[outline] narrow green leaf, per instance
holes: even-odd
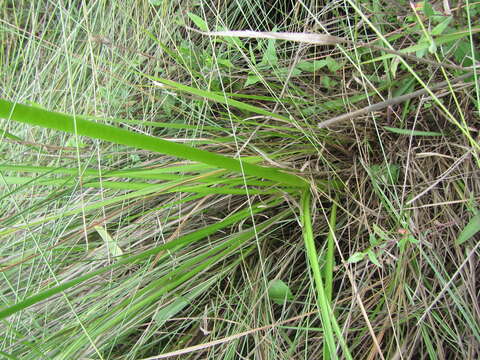
[[[129,119],[115,118],[101,118],[89,116],[87,117],[83,117],[88,120],[105,122],[105,121],[136,125],[158,127],[160,128],[171,129],[198,130],[199,126],[197,125],[190,125],[182,123],[174,123],[164,122],[150,121]],[[214,126],[202,126],[202,130],[208,131],[212,131],[225,132],[226,130],[225,128]]]
[[[118,303],[112,311],[116,313],[122,313],[123,316],[116,316],[112,318],[107,315],[99,318],[91,328],[92,329],[91,336],[96,337],[109,331],[117,324],[127,318],[142,311],[146,304],[151,304],[157,301],[163,295],[171,291],[206,269],[211,268],[212,264],[216,263],[226,258],[246,242],[255,238],[258,230],[261,233],[287,216],[291,214],[291,210],[287,209],[260,224],[255,228],[252,227],[235,234],[207,251],[183,262],[158,279],[151,282],[131,296]],[[73,353],[78,353],[78,348],[82,343],[82,336],[76,338],[76,343],[69,347],[67,351],[64,351],[65,358],[71,358]],[[253,246],[243,252],[245,256],[253,250]]]
[[[210,165],[214,167],[242,173],[276,181],[304,189],[307,185],[306,181],[297,176],[285,173],[275,168],[269,168],[256,165],[181,144],[111,126],[92,122],[78,116],[77,117],[13,103],[0,99],[0,117],[7,118],[20,122],[93,138],[161,153]]]
[[[265,210],[265,204],[258,203],[249,208],[237,212],[223,220],[183,236],[164,244],[158,246],[138,254],[122,259],[117,262],[69,281],[63,283],[38,293],[19,302],[10,306],[6,306],[0,310],[0,320],[6,318],[15,313],[68,289],[86,282],[87,280],[123,265],[129,264],[144,260],[165,250],[177,250],[193,242],[197,241],[218,231],[234,223],[236,223],[248,217],[253,213],[257,213]],[[278,204],[278,200],[274,200],[267,205],[273,205]]]
[[[228,98],[223,94],[219,94],[210,91],[204,90],[181,84],[171,80],[155,77],[150,76],[151,79],[158,82],[171,87],[179,91],[185,92],[194,95],[204,98],[233,107],[246,111],[256,113],[262,115],[268,116],[288,122],[290,122],[290,118],[277,114],[273,113],[262,108],[258,107],[235,100]]]
[[[335,240],[336,219],[337,215],[337,211],[338,195],[333,204],[331,211],[328,226],[329,224],[329,232],[327,238],[327,248],[325,258],[325,263],[323,271],[323,275],[325,280],[325,293],[327,300],[330,304],[332,303],[333,287],[334,260]],[[329,346],[325,346],[323,350],[323,359],[331,359]]]
[[[8,138],[13,140],[17,140],[21,141],[23,140],[19,137],[6,131],[7,130],[0,129],[0,140],[3,137]]]
[[[456,245],[460,245],[472,238],[474,235],[480,231],[480,212],[479,212],[470,219],[468,223],[461,232],[456,241]]]
[[[7,359],[14,360],[18,360],[18,358],[14,356],[0,350],[0,355],[1,355]]]
[[[209,281],[201,284],[192,291],[182,297],[178,297],[175,301],[167,305],[156,313],[153,319],[159,327],[164,325],[168,320],[182,310],[187,306],[191,304],[194,299],[200,295],[212,285],[212,281]]]
[[[344,65],[333,58],[329,56],[327,56],[326,61],[327,68],[328,68],[330,72],[334,73],[344,66]]]
[[[338,197],[336,197],[332,207],[329,222],[329,232],[327,238],[327,250],[325,258],[324,274],[325,282],[325,292],[328,299],[331,303],[332,298],[333,280],[334,257],[335,245],[335,233],[336,225],[337,209]]]
[[[440,36],[435,39],[437,46],[450,43],[459,39],[470,36],[470,30],[463,30],[450,34],[444,34]],[[416,52],[420,50],[427,50],[430,45],[429,42],[424,41],[403,49],[398,50],[403,53],[411,53]],[[392,54],[386,54],[375,58],[361,63],[363,64],[367,64],[391,58],[397,56]],[[472,29],[471,33],[476,33],[480,32],[480,27]],[[468,45],[468,41],[465,43]]]
[[[338,355],[336,351],[336,344],[334,334],[336,335],[346,359],[353,359],[336,319],[326,295],[318,260],[318,254],[316,249],[311,218],[312,218],[310,209],[311,203],[311,193],[306,189],[302,194],[301,201],[301,215],[302,229],[306,251],[316,290],[317,302],[324,331],[325,341],[325,346],[328,346],[331,359],[338,359]]]
[[[411,136],[442,136],[443,134],[439,132],[427,131],[413,130],[407,129],[403,129],[385,126],[383,128],[386,130],[397,134]]]

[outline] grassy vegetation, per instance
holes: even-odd
[[[345,0],[322,2],[301,0],[177,1],[0,1],[0,335],[0,357],[7,359],[235,359],[477,359],[480,355],[480,321],[478,268],[480,219],[480,65],[479,61],[480,3],[473,1],[363,1]]]

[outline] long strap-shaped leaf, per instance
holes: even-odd
[[[336,351],[335,334],[344,353],[345,358],[351,360],[352,356],[341,331],[331,307],[323,282],[320,267],[318,261],[318,256],[315,244],[312,223],[312,218],[310,209],[311,203],[311,193],[307,190],[303,192],[301,199],[301,213],[302,229],[308,260],[317,292],[317,302],[324,331],[325,345],[328,349],[331,359],[338,359],[338,355]]]
[[[111,142],[182,158],[237,172],[242,172],[246,174],[276,181],[283,185],[305,188],[308,184],[304,180],[297,176],[283,172],[277,169],[264,167],[195,148],[154,137],[103,124],[97,123],[81,118],[14,103],[0,99],[0,117],[38,126]]]

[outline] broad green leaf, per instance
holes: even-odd
[[[479,212],[471,218],[467,224],[463,229],[459,235],[456,241],[456,245],[460,245],[472,238],[474,235],[480,231],[480,212]]]
[[[412,235],[410,233],[407,237],[408,242],[412,244],[419,244],[419,240],[415,237]]]
[[[374,233],[370,233],[369,236],[369,242],[371,246],[377,246],[381,244],[382,243],[382,239],[377,238]],[[375,227],[375,224],[374,225]]]
[[[376,235],[382,240],[386,242],[390,241],[391,239],[388,233],[386,232],[376,224],[373,224],[372,227]]]
[[[297,68],[289,69],[291,68],[286,67],[285,68],[281,68],[276,71],[275,74],[280,77],[285,77],[290,75],[291,77],[298,76],[303,72]]]
[[[244,87],[246,87],[250,85],[253,85],[261,81],[261,78],[259,76],[255,75],[248,75],[244,85]]]
[[[226,36],[224,37],[219,37],[218,40],[220,41],[224,41],[235,48],[239,48],[240,49],[245,48],[243,43],[242,42],[239,37],[234,37]],[[228,29],[222,26],[218,26],[217,30],[220,31],[228,31]]]
[[[397,134],[411,136],[442,136],[443,134],[439,132],[426,131],[414,130],[396,128],[392,127],[384,126],[383,128],[386,130]]]
[[[447,28],[451,21],[452,21],[453,17],[452,18],[451,16],[446,18],[432,29],[431,31],[431,35],[433,36],[437,36],[442,34]]]
[[[343,67],[343,64],[337,61],[333,58],[329,56],[328,55],[326,59],[325,59],[327,67],[328,68],[330,72],[334,73]]]
[[[427,52],[430,48],[431,47],[431,43],[424,37],[421,37],[418,43],[419,47],[419,49],[415,51],[415,55],[419,58],[423,58]]]
[[[399,166],[395,164],[389,164],[385,165],[372,165],[370,169],[372,174],[376,179],[376,180],[389,185],[394,185],[398,182],[400,170]]]
[[[370,249],[367,252],[368,257],[370,261],[374,264],[379,267],[381,267],[381,264],[380,264],[376,255],[374,251]]]
[[[69,138],[68,138],[66,142],[65,141],[65,146],[70,147],[74,147],[83,148],[87,147],[87,144],[83,142],[79,139],[74,136]]]
[[[123,252],[116,242],[107,231],[103,227],[99,226],[94,226],[95,229],[104,241],[107,248],[109,252],[112,257],[118,257],[124,254],[123,253]]]
[[[424,0],[423,7],[423,11],[426,17],[430,18],[431,17],[435,14],[435,12],[431,4],[430,5],[430,0]]]
[[[326,75],[325,75],[321,77],[321,82],[324,87],[330,89],[338,84],[338,82],[330,77]]]
[[[201,18],[198,16],[190,12],[187,13],[188,16],[197,27],[201,30],[207,32],[208,30],[209,32],[207,23]]]
[[[350,256],[347,261],[349,263],[356,263],[364,259],[365,257],[365,253],[361,252],[356,252]]]
[[[234,66],[230,60],[222,58],[217,58],[217,60],[218,64],[224,67],[232,69]]]
[[[276,280],[272,280],[269,284],[268,290],[268,294],[271,300],[280,305],[284,305],[286,301],[290,301],[294,298],[292,293],[290,289],[284,281],[278,279]]]
[[[471,66],[473,63],[471,57],[472,59],[472,49],[469,41],[465,39],[465,40],[460,41],[456,44],[456,48],[454,52],[454,57],[457,62],[462,64],[464,66]],[[476,59],[480,58],[480,52],[478,52],[478,50],[474,48],[473,50],[475,54]]]
[[[315,72],[328,65],[326,60],[316,60],[314,61],[302,61],[297,64],[296,67],[302,71],[307,72]]]

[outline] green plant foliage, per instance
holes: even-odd
[[[194,14],[190,12],[187,13],[188,16],[200,30],[204,31],[208,31],[208,26],[206,22],[201,18],[197,15]]]
[[[372,173],[376,180],[384,184],[393,185],[397,184],[399,177],[400,171],[400,167],[395,164],[388,164],[384,165],[373,165],[371,168]]]
[[[270,281],[268,288],[268,294],[271,300],[277,304],[284,305],[288,301],[293,301],[294,297],[290,289],[286,283],[279,279]]]
[[[273,180],[280,180],[290,185],[305,187],[306,183],[298,177],[285,173],[273,168],[267,168],[230,158],[203,150],[192,148],[184,145],[110,126],[96,123],[79,117],[75,117],[13,103],[0,99],[0,117],[52,129],[64,131],[70,133],[113,142],[120,144],[158,152],[226,169],[262,177]]]
[[[478,199],[480,161],[477,123],[480,98],[478,33],[480,8],[476,1],[354,1],[312,2],[244,0],[233,2],[146,0],[130,6],[118,1],[37,1],[7,1],[0,9],[0,277],[0,356],[9,359],[214,359],[261,358],[270,359],[387,359],[425,354],[429,357],[470,358],[480,340],[474,267],[480,230]]]
[[[385,126],[383,128],[386,130],[396,134],[402,135],[413,136],[442,136],[443,134],[439,132],[426,131],[414,130],[402,129]]]
[[[350,256],[347,260],[348,263],[356,263],[363,260],[364,259],[366,254],[362,252],[356,252]]]
[[[458,245],[460,245],[466,242],[475,236],[480,230],[480,212],[472,217],[471,217],[471,218],[467,224],[460,233],[457,238],[456,243]]]

